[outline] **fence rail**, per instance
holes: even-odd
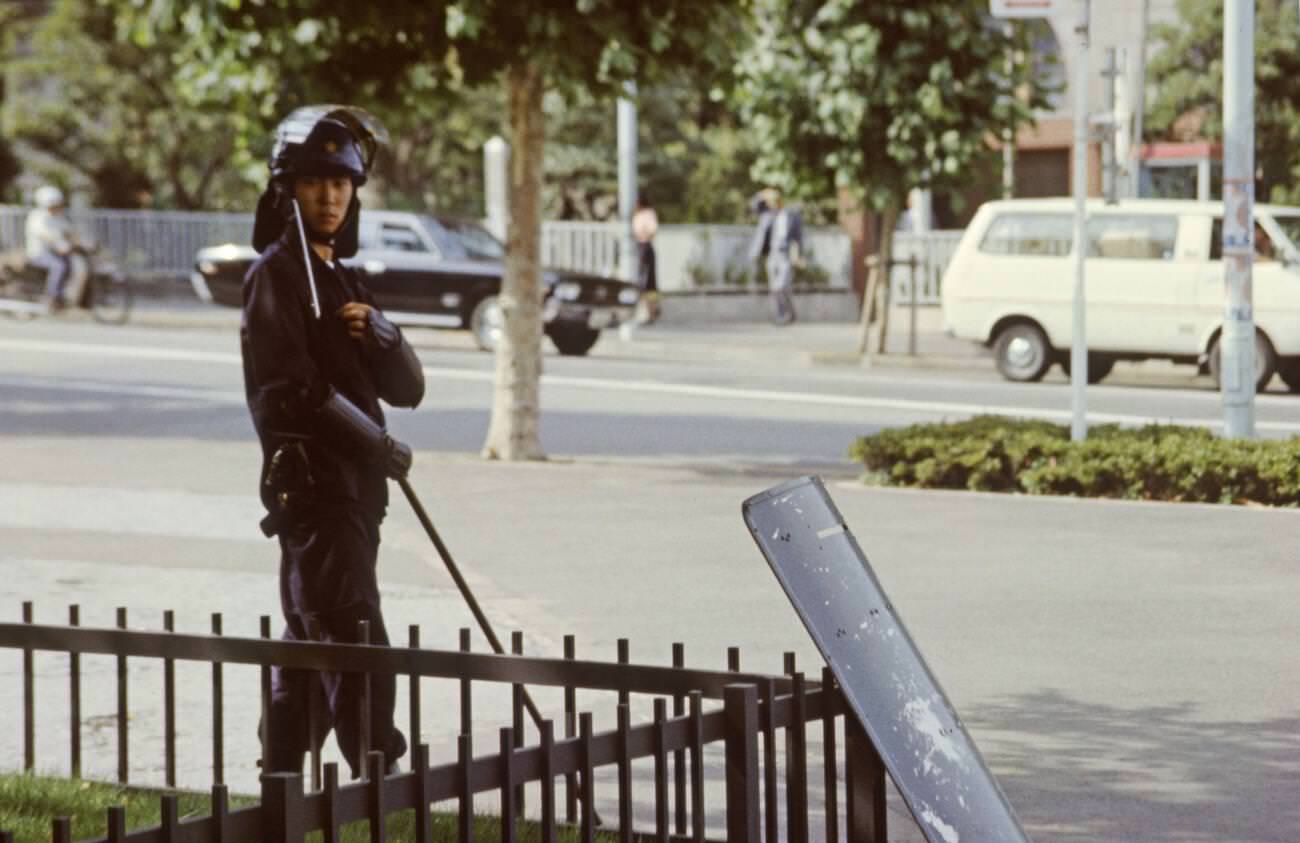
[[[109,810],[101,843],[288,843],[320,830],[333,842],[344,823],[368,820],[374,840],[383,840],[386,818],[399,811],[415,810],[417,842],[429,841],[429,810],[433,803],[456,800],[460,840],[471,840],[475,796],[496,794],[504,840],[513,840],[516,821],[526,816],[524,784],[536,785],[541,839],[554,840],[557,826],[574,825],[583,841],[595,839],[598,770],[613,771],[617,789],[617,820],[606,828],[628,842],[636,835],[704,841],[710,833],[704,758],[706,749],[721,748],[725,756],[725,829],[728,841],[808,841],[813,816],[828,840],[872,841],[885,842],[885,772],[865,733],[852,718],[828,668],[822,671],[820,683],[808,682],[787,653],[784,675],[741,673],[739,649],[728,650],[728,671],[687,669],[682,644],[673,645],[673,666],[631,664],[626,640],[620,640],[617,663],[576,659],[573,636],[565,636],[563,659],[524,656],[518,634],[511,656],[469,652],[469,630],[461,630],[460,650],[421,649],[418,627],[411,626],[407,648],[270,640],[270,618],[263,617],[261,639],[223,636],[221,615],[213,615],[210,635],[176,633],[172,613],[165,613],[160,632],[128,629],[126,609],[118,609],[115,628],[81,628],[79,607],[70,607],[67,626],[35,624],[32,604],[25,603],[22,623],[0,623],[0,648],[22,651],[24,770],[35,770],[38,716],[44,709],[36,695],[36,653],[68,655],[69,751],[73,774],[81,771],[81,656],[113,656],[116,662],[118,781],[128,782],[129,660],[162,660],[165,784],[175,786],[176,717],[175,662],[190,661],[211,665],[212,807],[209,816],[178,821],[174,795],[162,796],[162,825],[127,832],[120,809]],[[390,775],[382,755],[369,752],[362,782],[339,785],[338,767],[311,753],[310,792],[298,774],[263,775],[259,805],[231,811],[224,779],[224,682],[227,669],[241,664],[261,670],[263,706],[268,703],[270,666],[405,675],[413,749],[409,771]],[[456,761],[432,766],[428,744],[421,743],[420,702],[423,679],[451,679],[460,684]],[[511,688],[511,725],[499,729],[495,755],[474,756],[474,684],[490,683]],[[558,720],[544,719],[526,746],[522,690],[526,684],[564,690]],[[617,693],[616,728],[596,732],[592,711],[578,711],[578,690]],[[639,813],[653,817],[653,830],[636,827],[632,764],[645,759],[654,765],[650,798]],[[811,799],[807,724],[820,724],[823,760],[820,805]],[[633,695],[654,697],[651,722],[632,724]],[[52,843],[70,843],[69,826],[58,820],[52,830]],[[836,763],[840,722],[844,732],[844,780]],[[556,784],[563,786],[563,801],[556,803]]]
[[[253,220],[252,214],[231,213],[94,209],[81,209],[69,213],[74,225],[114,255],[128,273],[143,279],[186,279],[192,270],[195,254],[201,248],[228,242],[247,243]],[[660,287],[664,290],[724,287],[753,282],[754,265],[748,256],[753,230],[747,226],[703,225],[663,225],[656,238]],[[622,227],[618,222],[544,221],[540,256],[545,266],[614,277],[619,274]],[[938,304],[939,280],[960,238],[960,231],[935,231],[923,235],[903,232],[894,235],[894,257],[904,260],[913,253],[926,265],[917,298],[920,304]],[[808,227],[805,231],[806,258],[830,289],[849,288],[851,249],[848,236],[835,227]],[[26,208],[0,205],[0,252],[22,248]],[[907,300],[911,294],[906,275],[895,271],[892,279],[894,300]]]

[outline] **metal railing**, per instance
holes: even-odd
[[[671,666],[632,665],[626,640],[619,640],[617,663],[576,660],[574,637],[565,636],[563,659],[524,657],[519,633],[508,656],[469,652],[469,630],[462,630],[459,651],[422,649],[414,625],[406,648],[270,640],[270,617],[262,617],[262,639],[223,636],[220,614],[212,616],[212,635],[177,634],[172,613],[165,613],[162,631],[128,630],[126,609],[117,609],[117,629],[80,627],[78,606],[69,607],[69,626],[35,624],[32,603],[24,603],[22,623],[0,623],[0,648],[22,651],[23,769],[36,770],[37,718],[49,709],[35,698],[37,677],[52,681],[48,654],[37,672],[36,653],[66,653],[70,770],[82,772],[82,656],[110,656],[115,659],[118,781],[128,782],[130,662],[162,661],[165,785],[176,785],[176,662],[189,661],[210,666],[212,806],[208,816],[178,819],[175,794],[162,795],[161,826],[127,831],[122,809],[109,809],[100,843],[289,843],[319,829],[332,841],[347,822],[369,821],[374,840],[383,840],[388,816],[414,809],[417,842],[429,841],[429,808],[435,803],[455,799],[459,841],[471,840],[476,795],[492,794],[500,810],[501,840],[513,840],[517,821],[527,816],[524,785],[535,785],[541,840],[554,840],[558,825],[572,825],[586,842],[595,839],[599,774],[613,772],[618,816],[604,820],[604,829],[629,842],[636,835],[703,841],[721,830],[733,842],[809,841],[814,818],[822,840],[886,841],[885,769],[867,735],[851,716],[829,669],[823,669],[820,684],[807,682],[786,653],[784,675],[741,673],[739,649],[730,648],[726,672],[686,669],[683,645],[674,644]],[[260,669],[263,721],[269,703],[271,667],[405,675],[411,736],[418,742],[423,680],[453,680],[460,688],[455,762],[432,766],[427,743],[414,746],[408,772],[391,773],[380,753],[369,753],[361,782],[340,785],[336,764],[322,764],[318,749],[310,757],[310,793],[298,774],[263,774],[260,803],[231,811],[225,778],[225,689],[228,668],[247,664]],[[484,682],[511,688],[511,725],[500,729],[495,755],[474,756],[475,687]],[[563,703],[556,717],[539,721],[534,744],[525,744],[524,685],[562,690]],[[724,755],[725,822],[719,823],[706,804],[705,751],[719,748]],[[617,693],[616,728],[597,733],[591,711],[578,712],[579,691]],[[811,784],[808,724],[820,725],[821,794]],[[633,764],[641,760],[653,764],[650,788],[633,788]],[[653,696],[651,722],[633,725],[632,705]],[[72,843],[67,819],[54,821],[51,843]],[[843,776],[837,758],[843,718]],[[312,734],[314,713],[309,710],[307,728]]]
[[[70,212],[71,221],[83,232],[111,252],[127,272],[137,279],[186,279],[191,271],[198,249],[227,242],[247,243],[253,224],[252,214],[201,212],[83,209]],[[729,225],[663,225],[655,238],[660,286],[662,290],[727,288],[752,284],[755,265],[748,259],[753,227]],[[544,221],[540,254],[544,266],[612,277],[619,275],[622,226],[616,222]],[[925,266],[917,300],[925,306],[939,303],[939,280],[960,239],[961,231],[937,231],[924,234],[901,232],[894,237],[894,258],[904,260],[914,253]],[[837,227],[806,227],[805,246],[807,262],[830,290],[850,287],[852,251],[848,236]],[[0,252],[23,247],[23,222],[29,208],[0,205]],[[907,273],[896,272],[891,279],[895,301],[910,300]]]

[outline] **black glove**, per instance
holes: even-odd
[[[384,434],[384,467],[386,475],[393,479],[404,479],[407,475],[412,464],[412,451],[408,445],[386,434]]]
[[[402,338],[399,329],[376,308],[372,308],[369,312],[367,323],[367,332],[371,341],[380,349],[386,351],[393,349],[400,343]]]

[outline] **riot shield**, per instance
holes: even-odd
[[[849,706],[871,740],[929,843],[1030,843],[1010,805],[885,594],[868,561],[818,478],[801,478],[749,498],[741,508],[752,535],[838,681]]]

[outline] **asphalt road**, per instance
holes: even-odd
[[[1070,403],[1069,387],[1059,375],[1039,384],[1010,384],[987,370],[866,370],[845,366],[811,366],[764,357],[685,361],[638,355],[635,344],[611,354],[574,359],[547,354],[542,395],[542,441],[550,455],[715,462],[724,466],[774,465],[839,474],[853,471],[844,458],[853,437],[889,426],[962,417],[985,412],[1068,420]],[[0,323],[0,390],[10,399],[0,413],[0,434],[117,435],[242,440],[253,434],[243,402],[237,340],[233,330],[134,328],[106,329],[90,323]],[[471,350],[463,334],[414,331],[430,385],[424,406],[415,412],[393,411],[390,423],[395,432],[419,450],[473,454],[481,446],[489,417],[493,373],[491,356]],[[1129,384],[1092,386],[1089,391],[1090,422],[1134,424],[1152,421],[1218,425],[1223,417],[1218,394],[1204,387]],[[1257,426],[1262,436],[1283,437],[1300,433],[1294,396],[1271,393],[1257,398]]]
[[[490,401],[491,360],[434,334],[418,339],[431,386],[426,408],[393,416],[393,427],[418,448],[412,480],[500,630],[525,629],[529,653],[557,654],[562,634],[576,634],[581,655],[612,659],[616,637],[631,638],[633,659],[665,663],[673,641],[683,641],[690,665],[721,667],[726,646],[739,645],[746,669],[777,671],[783,651],[795,652],[805,670],[819,659],[740,522],[739,502],[765,487],[810,470],[830,476],[832,493],[911,632],[1036,842],[1065,843],[1102,840],[1153,843],[1290,843],[1300,826],[1295,795],[1300,778],[1300,569],[1295,565],[1300,519],[1294,511],[867,489],[850,481],[856,469],[840,459],[850,437],[878,427],[996,408],[1058,414],[1069,402],[1064,383],[1016,387],[982,371],[863,371],[730,356],[688,363],[632,353],[546,361],[543,439],[554,460],[526,465],[486,464],[476,458]],[[203,630],[210,611],[225,611],[231,634],[252,634],[258,613],[275,614],[275,546],[257,533],[256,454],[242,397],[237,348],[230,333],[0,321],[0,612],[15,618],[19,600],[36,599],[38,619],[61,621],[67,603],[80,602],[87,625],[110,625],[114,605],[130,605],[134,624],[156,628],[162,608],[176,608],[180,629]],[[382,577],[390,628],[421,622],[426,646],[449,646],[470,619],[409,512],[395,503],[384,526]],[[1093,407],[1116,418],[1218,418],[1217,395],[1203,389],[1115,385],[1092,390]],[[48,656],[37,667],[51,677],[42,700],[42,759],[66,759],[61,656]],[[111,685],[86,692],[87,751],[112,771]],[[256,694],[230,712],[232,757],[250,758]],[[1260,416],[1283,433],[1292,399],[1278,394],[1261,400]],[[133,696],[134,734],[149,732],[152,675]],[[0,663],[0,711],[13,709],[15,658]],[[202,747],[185,759],[182,779],[204,786]],[[146,744],[132,754],[142,776],[157,771],[157,748]],[[16,758],[17,725],[0,724],[0,754]],[[895,841],[916,840],[895,803]],[[435,729],[443,700],[431,691],[426,724]],[[444,736],[433,736],[435,758],[450,757]]]

